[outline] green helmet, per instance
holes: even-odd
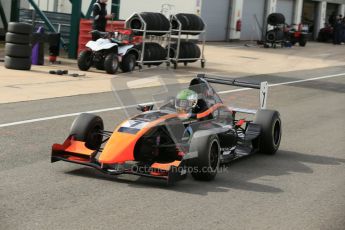
[[[183,89],[185,90],[180,91],[177,96],[175,102],[175,107],[178,113],[191,113],[193,108],[196,107],[198,99],[198,94],[192,90],[188,89]]]

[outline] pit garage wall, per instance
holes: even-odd
[[[200,14],[202,0],[122,0],[120,7],[120,19],[126,19],[130,17],[134,12],[161,12],[167,15],[177,13],[189,13]]]
[[[7,0],[0,0],[4,9],[5,14],[8,22],[9,22],[10,18],[11,6],[11,1]],[[0,29],[3,29],[4,27],[3,23],[2,22],[1,17],[0,20]]]
[[[296,24],[301,23],[303,4],[303,0],[234,0],[230,0],[231,3],[232,13],[230,17],[230,32],[229,40],[260,40],[262,37],[262,33],[267,30],[266,19],[270,13],[279,12],[284,13],[287,18],[287,23]],[[344,15],[345,15],[345,0],[331,0],[327,1],[319,0],[312,0],[318,3],[316,19],[316,26],[315,31],[319,31],[324,25],[327,19],[326,16],[327,3],[334,3],[339,4],[338,13]],[[241,32],[236,32],[236,24],[239,19],[242,21],[242,28]],[[253,20],[253,15],[256,15],[256,21]],[[314,37],[318,34],[315,32]]]

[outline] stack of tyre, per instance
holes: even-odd
[[[31,39],[33,28],[30,24],[13,22],[8,23],[8,32],[6,33],[5,56],[5,67],[9,69],[22,70],[31,70],[31,54],[32,50],[31,43]]]
[[[266,42],[273,43],[271,44],[283,41],[285,38],[285,36],[284,31],[278,26],[285,24],[285,17],[283,14],[279,13],[273,13],[268,16],[267,21],[268,25],[274,26],[275,27],[271,30],[267,31],[266,36]]]
[[[184,34],[198,35],[205,29],[205,25],[203,21],[198,15],[193,14],[181,13],[180,13],[175,15],[175,18],[172,18],[172,29],[174,30],[178,30],[179,28],[180,30],[178,20],[181,24],[181,33]],[[177,31],[174,32],[177,33]]]
[[[155,36],[163,36],[169,33],[171,29],[170,22],[163,14],[154,12],[141,12],[143,13],[138,13],[133,16],[127,20],[127,27],[133,30],[136,35],[144,35],[145,25],[146,23],[146,30],[145,34]],[[144,62],[146,61],[150,61],[150,63],[146,63],[146,65],[158,65],[162,64],[162,60],[167,60],[167,50],[162,47],[159,43],[151,42],[145,42],[144,49],[143,58]],[[143,44],[134,46],[141,54]]]
[[[138,30],[134,32],[137,35],[143,35],[143,31],[137,31],[140,30],[144,30],[145,28],[145,22],[146,24],[146,28],[147,32],[146,35],[152,35],[161,36],[167,34],[170,30],[170,23],[169,21],[163,14],[154,12],[143,12],[135,15],[128,20],[128,27],[134,30]]]
[[[194,14],[181,13],[174,16],[176,17],[172,17],[172,28],[174,34],[180,33],[186,35],[198,35],[203,32],[205,28],[205,24],[199,16]],[[179,63],[182,62],[186,65],[191,62],[195,62],[201,57],[201,52],[199,46],[195,43],[186,41],[180,43],[180,48],[179,53],[177,50],[177,44],[171,44],[170,48],[170,52],[169,54],[170,58],[177,59]],[[177,67],[176,61],[174,61],[174,67]],[[178,60],[179,59],[190,59],[188,60]],[[177,58],[177,52],[179,56]],[[203,64],[204,66],[204,61]]]
[[[185,41],[187,42],[181,42],[180,45],[180,50],[179,54],[178,59],[196,59],[194,60],[182,61],[185,62],[196,62],[199,57],[200,59],[201,51],[198,45],[192,42]],[[177,55],[177,44],[175,43],[176,44],[171,44],[170,51],[169,56],[170,54],[170,58],[175,58]]]
[[[146,44],[145,42],[144,53],[144,61],[154,61],[159,60],[158,62],[148,63],[151,65],[158,65],[162,64],[162,61],[160,60],[165,60],[167,57],[167,52],[160,44],[152,42],[147,42]],[[136,49],[140,51],[142,50],[142,44],[138,45],[136,45],[135,48]]]

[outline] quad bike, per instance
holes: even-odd
[[[90,32],[93,34],[98,34],[101,38],[95,41],[89,41],[86,45],[86,49],[81,52],[78,58],[78,66],[80,70],[84,71],[88,71],[92,66],[99,70],[105,70],[109,74],[115,74],[119,68],[124,72],[130,72],[134,70],[138,56],[137,52],[133,48],[135,43],[135,39],[133,38],[133,34],[131,30],[119,30],[115,32],[102,32],[95,30]]]
[[[287,32],[286,31],[287,40],[293,45],[297,44],[298,43],[300,47],[305,47],[307,43],[308,33],[308,29],[306,25],[300,24],[301,25],[292,25],[291,27],[287,26],[286,28]],[[297,28],[295,27],[297,26]]]

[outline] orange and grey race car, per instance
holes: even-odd
[[[166,180],[168,185],[185,178],[189,173],[197,180],[210,180],[214,179],[221,165],[241,157],[258,152],[273,154],[278,150],[281,140],[282,126],[279,112],[265,109],[267,97],[268,82],[254,83],[230,79],[225,79],[203,75],[199,75],[191,81],[188,88],[182,91],[175,97],[170,99],[156,110],[153,110],[153,105],[139,105],[141,113],[123,122],[112,132],[104,130],[103,121],[99,116],[91,114],[80,114],[73,122],[69,136],[63,144],[53,144],[51,162],[64,161],[89,166],[97,169],[104,173],[112,175],[131,174]],[[260,89],[260,109],[256,110],[232,108],[224,104],[215,90],[211,87],[211,83]],[[254,114],[256,119],[250,120],[240,118],[241,114]]]

